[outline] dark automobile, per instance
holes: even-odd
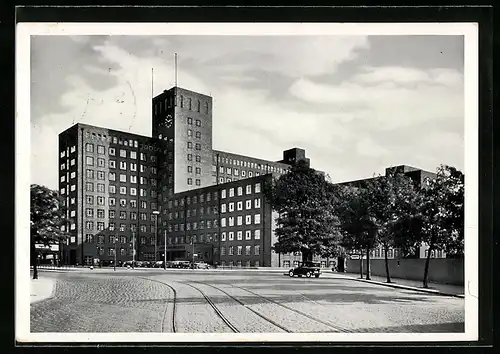
[[[300,262],[298,266],[299,267],[294,268],[289,271],[289,276],[293,278],[296,274],[299,277],[305,276],[309,278],[314,275],[317,279],[321,274],[320,263],[312,262]]]

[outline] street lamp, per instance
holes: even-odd
[[[167,250],[167,231],[168,230],[164,229],[164,270],[166,270],[166,262],[167,252],[166,254]]]
[[[116,271],[116,256],[117,258],[116,254],[117,252],[116,248],[117,240],[117,235],[115,235],[113,241],[114,239],[114,264],[113,262],[114,266],[114,271]]]
[[[158,219],[158,215],[161,213],[157,210],[156,210],[152,212],[155,216],[155,263],[157,260],[157,247],[158,239],[157,241],[158,227],[157,223]]]
[[[135,234],[133,230],[132,232],[132,239],[133,255],[133,259],[132,268],[135,269]]]

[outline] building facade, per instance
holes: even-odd
[[[98,261],[163,260],[197,260],[229,266],[256,266],[289,267],[300,261],[300,254],[275,254],[271,247],[277,240],[274,232],[276,215],[264,197],[263,184],[287,172],[290,166],[300,161],[310,162],[303,149],[295,148],[284,151],[281,161],[265,160],[212,149],[212,119],[213,99],[208,96],[174,86],[152,99],[152,137],[83,124],[76,124],[59,135],[59,190],[67,207],[67,222],[64,228],[70,236],[62,248],[62,264],[94,264]],[[425,171],[409,169],[403,172],[421,179]],[[316,259],[325,266],[331,266],[336,260]]]

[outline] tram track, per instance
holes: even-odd
[[[172,333],[177,333],[176,318],[177,306],[176,301],[177,303],[177,293],[176,289],[169,284],[158,280],[144,277],[136,277],[138,278],[158,283],[168,287],[170,290],[172,295],[171,298],[172,308],[171,327]],[[167,302],[162,318],[161,327],[161,333],[165,332],[165,324],[168,310],[169,306],[167,305],[171,302]]]

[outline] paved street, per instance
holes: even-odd
[[[278,272],[199,271],[121,270],[114,272],[76,272],[60,273],[42,272],[42,276],[56,279],[56,286],[52,298],[31,304],[31,332],[218,332],[266,333],[289,332],[302,333],[313,332],[403,332],[407,333],[424,332],[439,333],[464,331],[464,299],[434,295],[360,282],[343,277],[291,278]]]

